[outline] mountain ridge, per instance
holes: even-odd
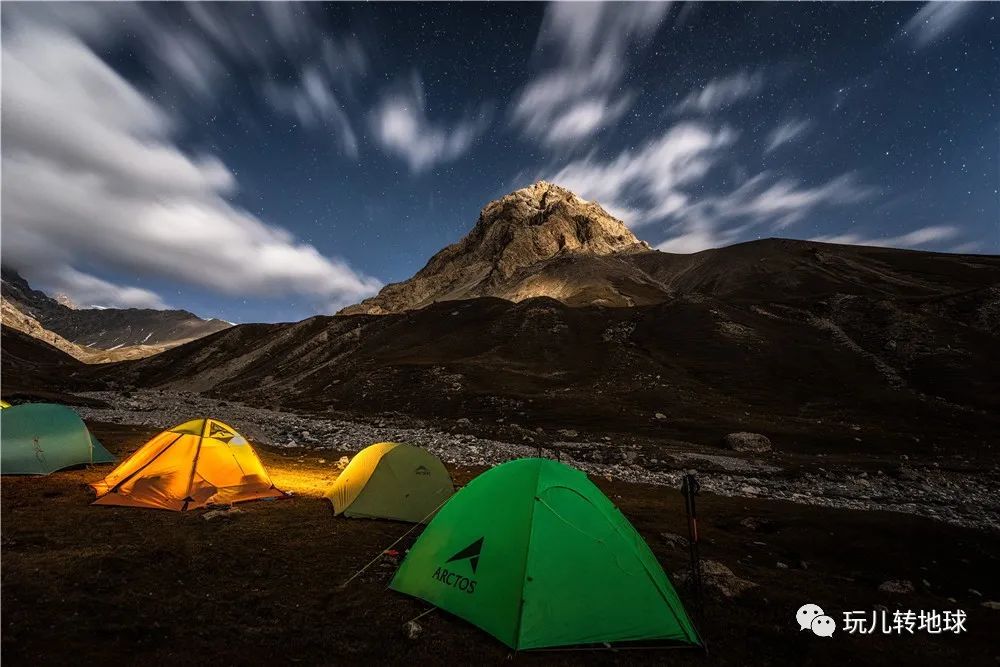
[[[185,310],[79,308],[32,288],[26,280],[11,268],[2,267],[3,324],[38,338],[87,363],[100,363],[148,356],[209,334],[228,328],[230,324],[217,319],[203,319]]]
[[[473,228],[462,239],[440,250],[410,279],[387,285],[375,296],[341,310],[338,315],[400,313],[425,307],[433,303],[492,296],[515,302],[536,297],[551,297],[571,306],[633,307],[667,302],[681,295],[694,293],[719,297],[757,299],[784,293],[806,297],[836,292],[859,293],[881,292],[887,295],[948,293],[963,283],[973,289],[985,283],[1000,281],[995,262],[987,256],[975,256],[775,238],[754,240],[686,255],[654,250],[595,202],[588,202],[566,189],[543,180],[486,204]],[[962,269],[980,265],[984,278]]]
[[[144,359],[60,371],[58,360],[34,370],[27,352],[2,357],[4,377],[44,379],[61,391],[94,386],[196,392],[253,405],[319,414],[336,411],[480,420],[510,426],[516,438],[531,437],[529,428],[556,426],[712,443],[733,431],[762,431],[788,449],[824,451],[987,449],[1000,426],[1000,370],[994,362],[1000,343],[1000,258],[768,238],[685,255],[652,251],[601,209],[552,184],[540,184],[490,203],[467,238],[437,253],[413,279],[337,316],[317,316],[295,323],[237,325]]]

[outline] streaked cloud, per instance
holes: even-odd
[[[766,142],[764,152],[769,153],[784,145],[794,141],[802,137],[811,129],[812,125],[811,121],[802,119],[790,119],[777,126],[768,136]]]
[[[698,182],[719,159],[721,150],[733,143],[737,134],[729,128],[713,129],[698,123],[681,123],[671,128],[636,151],[624,151],[609,161],[602,161],[592,156],[574,161],[550,175],[546,175],[546,179],[570,189],[589,200],[595,200],[620,213],[627,224],[636,227],[663,219],[690,205],[690,197],[685,188]]]
[[[597,201],[634,228],[656,226],[668,237],[658,245],[659,249],[672,252],[692,252],[737,241],[753,228],[784,229],[822,208],[857,203],[875,194],[874,189],[861,183],[855,174],[842,174],[818,185],[806,185],[791,177],[762,172],[746,179],[736,188],[727,192],[708,192],[712,171],[724,163],[739,135],[728,126],[714,127],[702,122],[685,121],[652,138],[641,149],[624,151],[609,160],[601,160],[592,155],[571,162],[562,168],[542,175],[547,179],[569,188],[587,199]]]
[[[554,2],[547,6],[537,42],[535,59],[546,64],[516,96],[511,113],[512,120],[528,137],[538,139],[548,146],[566,148],[576,145],[615,123],[633,104],[634,94],[621,86],[627,68],[630,49],[645,45],[669,13],[670,3],[588,3]]]
[[[979,3],[960,1],[932,1],[924,4],[905,25],[902,30],[901,34],[910,40],[919,49],[929,46],[954,29],[972,12]]]
[[[844,174],[815,186],[807,186],[792,178],[775,178],[773,174],[764,172],[749,179],[733,191],[723,194],[704,197],[676,211],[673,217],[677,222],[669,229],[674,234],[658,245],[658,249],[671,252],[693,252],[736,242],[755,228],[764,228],[770,231],[783,230],[820,209],[857,203],[873,196],[877,190],[860,183],[854,174]]]
[[[922,227],[900,235],[889,237],[868,236],[856,233],[848,233],[836,235],[818,236],[811,239],[815,241],[831,243],[882,247],[917,248],[938,242],[951,240],[960,235],[960,231],[958,227],[947,225]]]
[[[77,270],[69,266],[62,266],[44,276],[42,284],[51,293],[62,293],[70,295],[73,301],[82,307],[137,308],[166,309],[170,306],[153,291],[132,286],[117,284]]]
[[[680,102],[673,107],[674,112],[680,114],[706,114],[726,108],[739,101],[757,94],[764,87],[764,75],[760,72],[739,72],[728,76],[713,79],[700,89],[692,91]]]
[[[356,158],[358,154],[358,141],[349,118],[331,86],[327,77],[318,67],[308,66],[301,73],[299,80],[293,85],[284,85],[273,82],[267,82],[264,87],[265,97],[275,109],[298,120],[306,128],[325,128],[347,156]]]
[[[413,76],[408,85],[394,87],[392,91],[385,93],[371,114],[370,122],[375,138],[382,147],[405,160],[413,172],[421,172],[436,164],[453,160],[465,153],[471,146],[473,142],[485,129],[489,121],[489,113],[484,109],[469,115],[450,126],[443,123],[432,122],[428,117],[426,100],[422,83],[418,76]]]
[[[37,283],[59,286],[81,304],[163,306],[163,300],[150,292],[113,284],[89,274],[81,266],[103,266],[110,271],[163,277],[229,294],[268,296],[299,294],[310,296],[327,311],[377,291],[381,283],[352,270],[344,261],[323,256],[316,248],[230,204],[226,197],[238,187],[234,175],[215,156],[186,154],[172,140],[177,121],[114,71],[80,40],[65,32],[26,26],[4,32],[3,53],[3,260]]]

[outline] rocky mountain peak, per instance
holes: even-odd
[[[73,310],[77,310],[78,308],[77,304],[67,294],[59,292],[53,297],[56,302],[68,308]]]
[[[342,314],[370,313],[379,314],[419,308],[435,301],[460,299],[481,296],[506,296],[507,284],[513,276],[531,272],[532,268],[559,257],[584,256],[594,257],[648,251],[651,247],[637,239],[622,221],[612,216],[598,204],[584,200],[568,189],[545,181],[539,181],[489,203],[483,208],[474,227],[462,240],[445,248],[432,257],[426,266],[409,280],[387,286],[375,297],[343,310]],[[531,296],[559,296],[545,293],[544,289]]]
[[[489,203],[484,207],[472,232],[458,244],[457,250],[472,258],[490,261],[500,277],[509,277],[516,270],[560,254],[573,253],[601,255],[650,249],[647,245],[639,241],[623,222],[612,216],[598,204],[584,200],[568,189],[542,180]],[[457,256],[451,253],[444,256],[450,262]]]

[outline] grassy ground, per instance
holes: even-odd
[[[906,515],[833,510],[774,501],[701,497],[702,557],[722,562],[760,587],[736,600],[707,599],[700,624],[709,651],[621,651],[513,653],[493,638],[441,610],[420,618],[424,633],[416,640],[406,639],[403,623],[429,609],[426,604],[386,589],[395,567],[379,563],[342,590],[339,585],[409,528],[408,524],[335,518],[320,493],[335,477],[337,454],[258,449],[277,486],[297,493],[292,499],[244,504],[230,517],[206,521],[200,512],[178,513],[91,505],[87,483],[101,478],[110,468],[66,471],[41,478],[2,479],[2,658],[10,664],[169,663],[192,659],[223,664],[341,664],[348,661],[410,664],[527,663],[670,663],[715,665],[996,664],[1000,657],[995,638],[1000,612],[981,607],[982,600],[1000,599],[1000,537]],[[839,631],[828,640],[797,630],[794,613],[805,602],[817,603],[838,620],[846,609],[966,609],[968,632],[960,636],[848,636]],[[671,547],[663,532],[686,534],[681,498],[676,490],[596,480],[646,539],[669,574],[687,563],[687,551]],[[117,455],[130,453],[154,433],[142,429],[94,423],[93,432]],[[878,585],[889,578],[914,581],[917,592],[902,597],[878,592]],[[771,521],[756,531],[739,523],[748,516]],[[466,483],[478,470],[452,470],[457,482]],[[681,589],[682,597],[695,614],[691,593]]]

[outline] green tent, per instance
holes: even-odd
[[[582,472],[552,460],[534,458],[511,461],[481,474],[449,501],[437,514],[413,546],[390,585],[395,590],[416,596],[471,622],[517,650],[622,641],[659,640],[699,646],[699,638],[669,580],[645,542],[610,500]]]
[[[43,475],[68,467],[84,464],[114,462],[115,458],[94,438],[78,415],[66,406],[42,403],[33,403],[13,406],[0,411],[0,474],[32,474]]]
[[[384,442],[371,445],[360,451],[349,463],[326,494],[333,506],[335,513],[354,518],[381,518],[420,523],[425,523],[433,513],[454,494],[453,482],[447,470],[438,458],[423,448],[399,443]]]

